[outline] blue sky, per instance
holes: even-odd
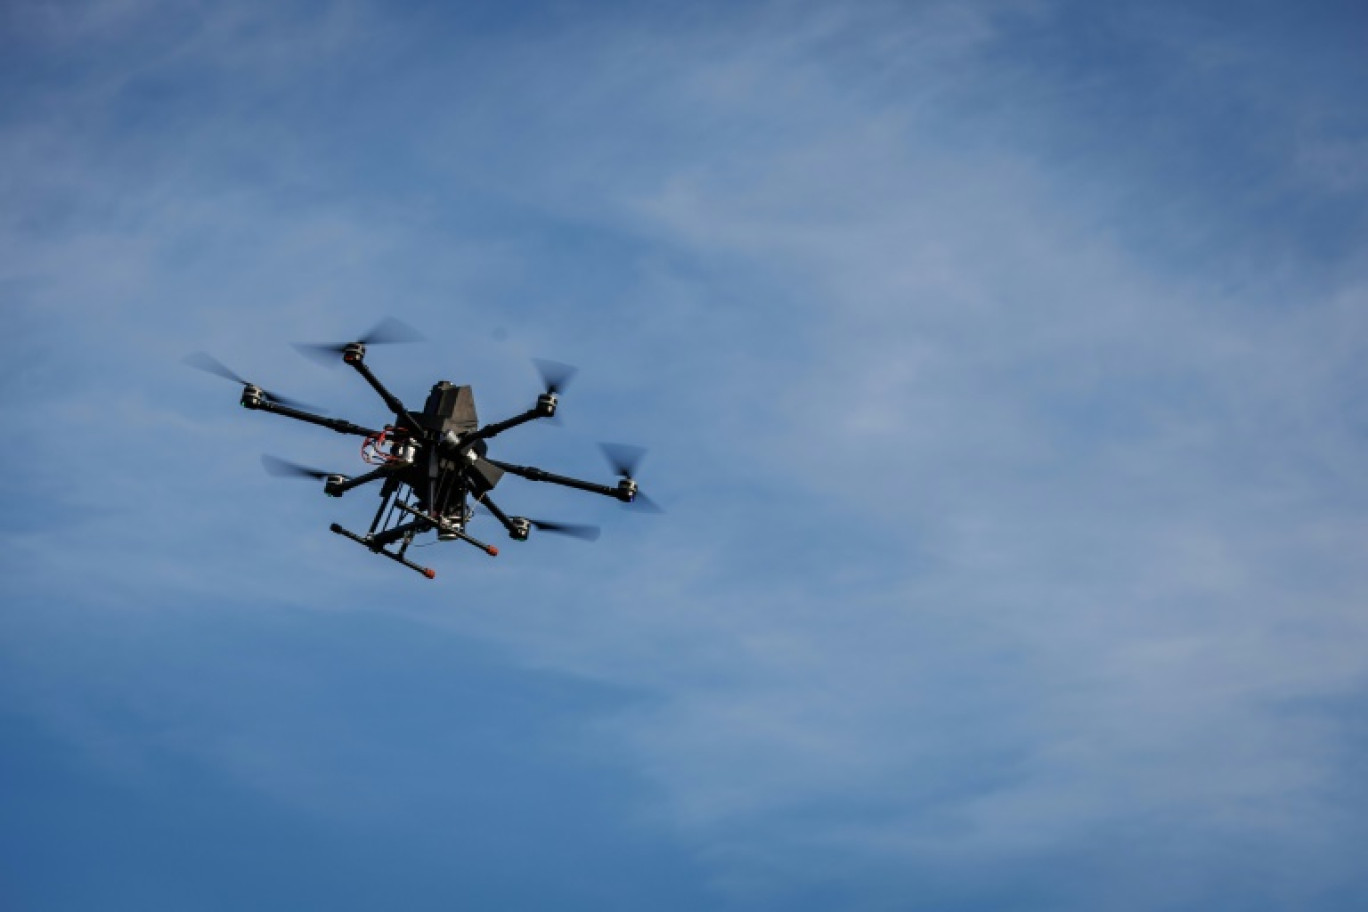
[[[1362,403],[1368,296],[1368,17],[1357,3],[780,2],[764,3],[15,3],[0,10],[0,409],[12,434],[0,487],[0,895],[12,909],[415,908],[994,910],[1360,909],[1368,897],[1363,867],[1368,649],[1368,410]],[[260,452],[355,472],[354,441],[237,408],[234,388],[179,363],[204,349],[261,383],[366,424],[386,417],[356,376],[299,359],[287,342],[345,340],[389,313],[422,328],[429,342],[372,351],[370,365],[411,404],[438,378],[472,383],[485,419],[522,411],[538,390],[529,355],[580,365],[558,427],[529,427],[497,440],[503,458],[606,479],[596,440],[649,446],[641,481],[668,514],[636,516],[590,496],[509,481],[500,502],[526,515],[602,523],[599,543],[535,537],[492,560],[457,544],[420,552],[439,572],[431,583],[328,534],[328,523],[365,524],[370,495],[334,500],[261,472]]]

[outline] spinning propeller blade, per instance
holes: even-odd
[[[186,365],[226,379],[246,387],[255,385],[240,376],[221,362],[204,352],[196,352],[181,359]],[[318,413],[327,413],[324,409],[262,389],[261,391],[263,398],[283,406]]]
[[[600,527],[594,525],[565,523],[532,519],[527,519],[528,523],[537,530],[557,534],[564,535],[586,541],[597,541],[602,533]],[[480,500],[476,499],[472,501],[475,509],[482,514],[490,514],[490,509]]]
[[[624,505],[625,508],[643,513],[650,513],[659,514],[664,513],[664,509],[656,502],[639,489],[631,502]]]
[[[393,317],[385,317],[374,326],[365,334],[356,341],[366,345],[379,344],[391,344],[420,342],[425,340],[425,336],[413,327]]]
[[[394,317],[385,317],[362,336],[352,341],[365,345],[423,342],[426,338],[417,330]],[[330,366],[335,365],[349,343],[333,344],[321,344],[293,343],[293,347],[305,356]]]
[[[204,352],[195,352],[182,359],[183,363],[200,370],[216,375],[245,386],[250,385],[248,381],[237,374],[221,362]]]
[[[601,443],[600,447],[605,457],[616,474],[623,478],[633,480],[638,466],[646,454],[645,448],[627,444]],[[641,512],[660,513],[664,512],[662,508],[642,492],[638,490],[631,502],[625,505]]]
[[[321,480],[335,473],[331,473],[310,467],[291,462],[269,454],[262,454],[261,459],[263,466],[267,472],[278,477],[306,477]]]
[[[598,526],[590,525],[553,522],[530,519],[531,525],[538,530],[567,536],[587,541],[597,541],[602,531]]]
[[[609,443],[601,443],[600,448],[615,473],[622,477],[633,478],[640,463],[646,454],[645,448],[633,445]]]
[[[532,360],[542,379],[548,393],[555,394],[561,393],[569,384],[578,371],[576,367],[552,360],[533,358]]]

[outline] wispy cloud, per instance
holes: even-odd
[[[521,666],[633,696],[589,714],[573,741],[602,764],[624,764],[656,790],[637,807],[653,828],[681,835],[736,904],[824,890],[853,908],[882,908],[918,895],[947,909],[1023,895],[1040,908],[1309,905],[1360,887],[1354,717],[1367,670],[1362,570],[1364,263],[1351,242],[1308,253],[1328,225],[1362,240],[1356,105],[1325,75],[1280,87],[1244,80],[1263,60],[1289,66],[1289,47],[1264,18],[1208,20],[1162,9],[1102,15],[1063,4],[876,4],[852,9],[779,2],[727,13],[586,11],[529,25],[340,5],[322,14],[207,11],[162,38],[161,53],[44,90],[66,115],[107,103],[154,120],[90,123],[21,107],[5,154],[13,209],[1,270],[22,303],[24,344],[11,343],[8,415],[78,427],[102,445],[98,465],[62,446],[25,471],[78,507],[108,507],[84,526],[6,532],[16,584],[79,604],[218,600],[360,607],[371,603],[496,649]],[[232,390],[178,376],[177,356],[202,346],[303,396],[347,403],[337,378],[291,362],[282,340],[344,334],[391,309],[423,324],[437,342],[412,358],[377,359],[407,396],[419,396],[440,368],[476,378],[488,414],[517,406],[525,372],[488,334],[509,325],[524,347],[584,364],[569,429],[505,444],[570,470],[598,473],[589,439],[630,434],[653,446],[648,481],[672,511],[653,526],[550,492],[508,492],[517,504],[596,513],[610,528],[597,549],[531,544],[491,563],[444,555],[440,590],[346,559],[320,533],[336,506],[256,481],[255,450],[337,459],[335,442],[230,411]],[[211,758],[266,793],[289,793],[299,768],[254,761],[316,726],[287,712],[258,725],[217,705],[226,730],[197,729],[179,749]],[[195,78],[186,95],[150,104],[138,94],[173,77]],[[83,558],[86,576],[51,579],[61,547]],[[151,13],[130,9],[90,31],[105,36]],[[1192,144],[1218,121],[1236,129],[1214,149]],[[172,527],[154,546],[128,530]]]

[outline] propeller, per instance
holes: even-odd
[[[554,395],[563,392],[578,371],[577,367],[551,360],[535,358],[532,361],[542,378],[546,388],[546,392]]]
[[[305,477],[322,480],[336,474],[291,462],[269,454],[262,454],[261,459],[263,466],[267,472],[278,477]]]
[[[365,345],[423,342],[426,338],[417,330],[394,317],[386,317],[353,342]],[[293,347],[302,354],[312,359],[331,366],[337,363],[349,343],[333,344],[321,344],[293,343]]]
[[[600,527],[593,525],[564,523],[529,519],[528,522],[535,528],[541,531],[563,535],[587,541],[596,541],[600,537],[601,531]]]
[[[597,541],[601,534],[600,527],[593,525],[565,523],[530,519],[523,517],[514,517],[515,520],[525,519],[529,525],[538,530],[567,536],[587,541]],[[478,499],[473,499],[473,505],[479,512],[487,514],[491,513],[488,506]]]
[[[637,468],[647,452],[644,448],[634,445],[611,443],[601,443],[600,447],[605,457],[616,474],[625,479],[633,481]],[[638,489],[631,503],[626,504],[642,512],[659,513],[663,512],[662,508]]]
[[[245,387],[255,386],[222,363],[205,352],[195,352],[181,360],[189,366],[240,384]],[[324,414],[324,409],[262,389],[261,392],[262,398],[287,407]]]

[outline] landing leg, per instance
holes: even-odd
[[[429,579],[435,578],[435,570],[420,565],[407,559],[401,555],[389,552],[380,547],[373,546],[370,541],[344,528],[338,524],[334,523],[330,527],[331,531],[348,538],[366,547],[374,553],[387,557],[422,574]]]

